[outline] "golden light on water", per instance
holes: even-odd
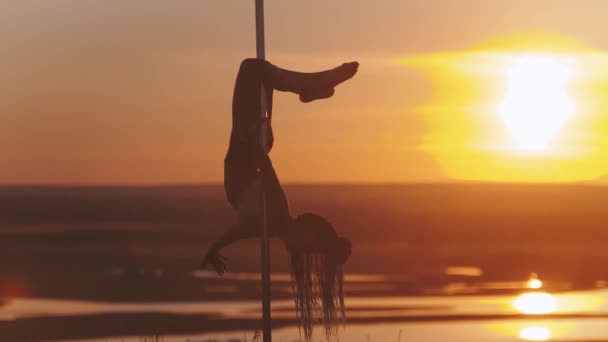
[[[605,304],[606,297],[600,293],[589,292],[587,293],[572,293],[560,294],[557,298],[557,305],[560,312],[576,313],[587,312],[592,312],[596,310]]]
[[[532,289],[537,289],[541,288],[543,284],[541,280],[537,279],[530,279],[528,283],[528,287]]]
[[[536,273],[533,273],[530,275],[530,279],[529,279],[527,284],[528,288],[535,289],[539,289],[543,286],[543,282],[539,279]]]
[[[608,175],[608,101],[604,91],[608,86],[608,53],[584,45],[569,38],[547,33],[522,33],[500,37],[471,49],[411,56],[398,61],[403,65],[422,71],[433,82],[433,97],[412,110],[421,114],[429,125],[420,149],[431,154],[449,178],[482,181],[546,182],[593,180]]]
[[[551,332],[549,328],[545,326],[529,326],[521,329],[519,333],[519,337],[524,340],[529,341],[548,341],[551,337]]]
[[[576,326],[576,323],[557,320],[539,320],[541,321],[518,322],[510,321],[512,322],[505,321],[497,323],[488,324],[487,327],[491,330],[500,334],[500,335],[512,337],[509,341],[545,341],[561,339],[567,336],[573,331]]]
[[[542,292],[535,292],[531,293],[526,293],[521,295],[514,300],[512,304],[515,309],[524,314],[528,314],[532,315],[539,314],[546,314],[553,313],[557,308],[557,304],[556,300],[554,296],[548,293]]]
[[[566,91],[571,75],[569,67],[557,58],[551,55],[538,55],[525,55],[514,57],[506,71],[507,77],[507,87],[504,97],[499,105],[499,112],[510,132],[520,147],[525,150],[543,150],[547,148],[551,139],[563,126],[574,110],[574,102]]]

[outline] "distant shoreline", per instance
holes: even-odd
[[[564,182],[523,182],[495,181],[497,182],[459,181],[425,182],[301,182],[297,181],[291,182],[287,181],[282,183],[285,186],[377,186],[381,187],[388,186],[458,186],[553,186],[560,187],[579,186],[602,187],[608,187],[608,181],[602,180],[596,181]],[[138,183],[134,182],[98,183],[79,182],[75,183],[0,183],[0,189],[3,188],[181,188],[204,187],[213,187],[224,186],[220,180],[216,182],[185,183],[179,182]]]

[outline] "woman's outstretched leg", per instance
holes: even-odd
[[[245,140],[246,135],[253,135],[260,122],[260,108],[261,88],[263,84],[266,90],[269,120],[269,125],[272,114],[272,96],[273,90],[286,91],[298,94],[302,102],[308,102],[318,99],[331,97],[334,92],[334,87],[354,76],[358,68],[358,62],[346,63],[333,69],[314,73],[307,73],[297,72],[280,68],[265,60],[249,58],[242,62],[238,74],[233,99],[233,133]],[[269,138],[272,146],[272,134]]]
[[[331,97],[334,93],[334,87],[353,77],[356,73],[358,69],[358,62],[352,62],[343,64],[333,69],[312,73],[307,73],[299,72],[283,69],[273,65],[270,68],[268,83],[275,89],[282,91],[287,91],[299,94],[301,102],[308,102],[319,99]]]
[[[226,158],[225,185],[229,198],[234,198],[257,177],[257,162],[254,154],[248,146],[257,145],[259,137],[258,129],[261,125],[260,111],[262,88],[264,86],[266,98],[268,115],[268,135],[269,149],[271,149],[274,141],[271,123],[273,90],[287,91],[299,94],[302,101],[307,102],[317,99],[330,97],[334,91],[334,87],[352,77],[357,72],[358,62],[348,63],[333,69],[316,73],[303,73],[282,69],[264,60],[251,58],[243,60],[239,70],[234,90],[232,109],[232,133],[230,145]]]

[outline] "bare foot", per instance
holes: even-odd
[[[351,63],[346,63],[336,68],[315,74],[311,80],[309,85],[300,92],[300,100],[305,103],[320,99],[324,99],[333,96],[334,92],[334,87],[353,77],[357,73],[359,64],[358,62],[349,62]]]

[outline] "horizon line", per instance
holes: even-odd
[[[430,185],[525,185],[533,186],[535,185],[574,186],[608,186],[608,182],[600,180],[564,182],[524,182],[502,181],[472,181],[446,180],[444,181],[429,181],[375,182],[371,181],[351,182],[325,182],[321,181],[315,182],[285,182],[281,185],[288,186],[320,186],[378,186],[401,185],[421,186]],[[70,187],[75,188],[129,187],[134,188],[189,187],[212,186],[223,186],[223,182],[147,182],[143,183],[133,182],[76,182],[72,183],[66,182],[37,182],[27,183],[23,182],[11,183],[7,183],[0,182],[0,188],[26,188],[28,187],[33,188],[38,187],[43,188],[66,188]]]

